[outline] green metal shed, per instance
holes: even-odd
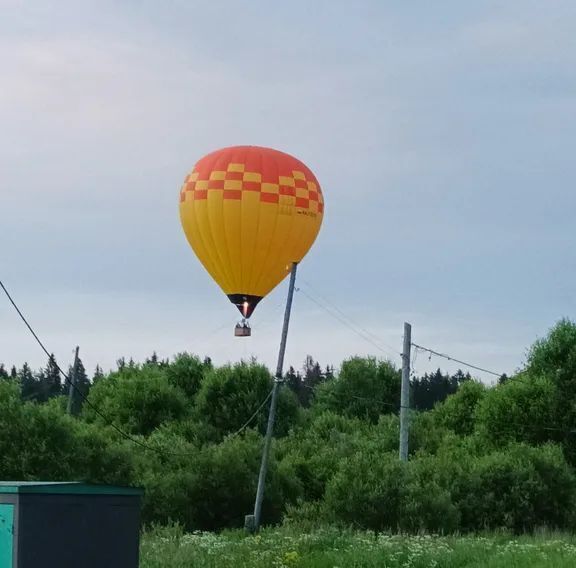
[[[138,568],[140,523],[140,508],[143,491],[139,488],[87,484],[78,482],[0,482],[0,568]]]

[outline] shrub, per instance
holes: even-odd
[[[140,482],[146,491],[143,515],[146,522],[179,522],[188,530],[214,530],[230,527],[241,527],[244,523],[244,516],[253,511],[262,447],[262,438],[254,432],[249,432],[244,436],[231,437],[218,444],[197,448],[178,437],[164,432],[153,435],[148,442],[166,450],[166,455],[149,456],[146,463],[142,462],[139,469]],[[286,502],[296,502],[301,490],[289,470],[278,466],[276,460],[270,459],[262,515],[266,523],[280,521]]]
[[[214,427],[223,435],[234,432],[242,427],[250,416],[254,414],[271,391],[273,384],[273,380],[268,370],[262,365],[242,362],[233,366],[226,366],[211,370],[206,376],[196,397],[196,418]],[[278,396],[277,413],[274,432],[276,436],[286,435],[290,428],[297,426],[299,409],[296,397],[289,389],[281,387]],[[269,403],[266,403],[250,426],[258,429],[261,433],[265,433],[268,416]]]
[[[487,391],[476,410],[476,428],[488,446],[499,447],[505,446],[511,441],[526,442],[533,444],[539,444],[547,441],[554,437],[555,432],[553,428],[557,425],[554,413],[554,398],[555,388],[552,382],[544,377],[533,377],[523,374]]]
[[[449,396],[445,401],[434,408],[433,413],[437,420],[438,424],[451,430],[458,435],[468,435],[473,432],[475,425],[475,410],[486,393],[486,388],[482,383],[470,380],[463,383],[455,394]]]
[[[189,403],[184,393],[180,388],[169,383],[164,370],[154,366],[145,366],[140,369],[127,367],[100,380],[91,388],[88,400],[91,404],[84,404],[83,416],[89,422],[105,425],[111,422],[132,434],[147,435],[163,423],[183,418],[189,411]]]
[[[338,520],[346,524],[366,529],[381,530],[389,529],[396,530],[401,527],[403,507],[407,497],[408,471],[407,465],[399,461],[396,453],[380,454],[373,452],[360,452],[344,461],[339,470],[328,483],[325,500],[328,511]]]
[[[280,443],[278,452],[280,459],[290,467],[303,488],[304,495],[307,500],[314,500],[321,499],[324,495],[326,485],[338,469],[340,463],[344,458],[352,456],[358,451],[362,438],[369,427],[360,420],[341,416],[332,412],[325,412],[311,420],[308,424],[304,425]]]
[[[379,361],[373,358],[354,357],[343,362],[339,375],[336,378],[323,384],[316,389],[316,396],[315,407],[318,411],[329,410],[350,417],[359,418],[377,424],[380,415],[398,412],[400,401],[401,372],[390,361]]]
[[[461,513],[461,529],[466,530],[475,530],[505,528],[518,532],[530,530],[543,526],[551,528],[566,528],[571,525],[576,497],[576,479],[558,447],[548,445],[540,448],[517,444],[500,451],[478,458],[472,462],[470,469],[458,481],[453,496]]]
[[[169,383],[177,387],[183,391],[189,399],[193,399],[198,391],[206,374],[212,367],[209,361],[201,361],[197,356],[186,353],[179,353],[166,369],[166,375]]]

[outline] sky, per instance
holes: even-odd
[[[46,1],[0,0],[0,277],[47,346],[64,366],[71,361],[76,344],[87,368],[112,368],[120,356],[142,360],[154,351],[163,358],[187,351],[210,356],[217,364],[253,357],[275,367],[288,281],[281,283],[258,307],[252,319],[253,335],[249,340],[232,337],[238,313],[197,260],[184,237],[178,217],[178,194],[183,179],[201,156],[220,147],[241,144],[270,146],[297,156],[314,171],[323,188],[327,209],[318,239],[300,266],[285,364],[301,367],[306,354],[335,367],[352,355],[374,355],[399,363],[404,321],[412,323],[412,341],[500,373],[511,373],[523,365],[528,347],[562,318],[575,315],[576,109],[576,4],[571,0],[400,2],[381,0],[201,1],[184,0]],[[46,359],[5,298],[0,297],[0,362],[41,367]],[[418,352],[413,365],[417,374],[439,367],[454,372],[460,365]],[[494,379],[486,373],[474,373],[485,382]]]

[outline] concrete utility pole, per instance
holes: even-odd
[[[75,388],[77,375],[79,347],[77,346],[75,349],[75,354],[73,366],[71,376],[68,378],[70,379],[69,390],[67,407],[67,411],[70,416],[73,412],[73,407],[75,395]]]
[[[411,324],[404,322],[404,337],[402,359],[402,372],[401,395],[399,456],[401,461],[408,461],[409,435],[410,378],[410,364],[411,342]]]
[[[286,307],[276,372],[272,393],[269,414],[259,475],[254,511],[253,515],[247,515],[245,518],[245,529],[250,532],[255,532],[259,530],[261,517],[261,510],[263,499],[270,447],[273,433],[278,393],[280,384],[282,380],[284,359],[292,304],[296,277],[297,263],[292,264]]]

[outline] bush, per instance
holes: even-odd
[[[329,410],[349,417],[362,419],[377,424],[380,415],[398,412],[400,400],[401,372],[390,361],[379,361],[373,358],[354,357],[343,362],[340,372],[336,378],[319,386],[316,390],[315,408],[319,411]]]
[[[305,499],[310,500],[315,500],[323,498],[326,485],[338,469],[340,461],[355,454],[358,450],[362,439],[369,426],[357,419],[347,418],[331,412],[325,412],[304,425],[280,443],[278,452],[280,459],[290,467],[303,488]]]
[[[237,431],[246,423],[247,419],[255,413],[270,392],[273,386],[273,380],[268,370],[262,365],[242,362],[233,366],[226,366],[211,370],[206,376],[196,397],[196,418],[212,426],[223,435]],[[297,426],[299,409],[296,397],[290,390],[281,386],[278,395],[277,412],[274,432],[276,436],[286,435],[290,428]],[[261,433],[265,433],[268,416],[269,403],[266,403],[250,426],[258,429]]]
[[[411,414],[409,436],[409,445],[410,455],[435,454],[455,436],[454,432],[448,428],[439,423],[433,412],[419,412]],[[395,432],[394,442],[398,445],[399,431],[399,423]]]
[[[453,495],[461,514],[461,530],[508,529],[517,532],[530,531],[543,526],[550,528],[566,528],[571,526],[576,497],[576,479],[558,447],[550,446],[535,448],[520,444],[510,446],[504,450],[475,459],[466,474],[459,479]]]
[[[338,520],[345,524],[361,528],[377,530],[397,530],[401,525],[402,510],[407,496],[408,470],[407,465],[399,461],[395,453],[382,454],[362,451],[345,460],[338,471],[328,484],[325,498],[327,510]]]
[[[80,422],[63,413],[56,400],[53,404],[20,403],[18,389],[12,385],[0,384],[0,415],[2,422],[0,430],[0,478],[22,480],[84,481],[106,483],[130,483],[132,476],[131,455],[123,449],[113,432]]]
[[[211,370],[212,366],[209,360],[201,361],[197,356],[186,353],[180,353],[175,357],[173,362],[169,364],[166,370],[166,375],[169,383],[180,389],[186,394],[189,399],[193,400],[198,391],[207,372]]]
[[[503,384],[488,390],[476,408],[476,428],[486,444],[493,447],[502,447],[513,441],[540,444],[554,438],[558,434],[552,429],[557,425],[554,410],[555,387],[551,381],[544,377],[534,377],[524,374],[516,378],[512,378]]]
[[[148,435],[165,422],[181,419],[187,415],[190,405],[183,391],[168,382],[164,369],[153,366],[145,366],[140,369],[127,367],[100,380],[91,388],[88,400],[90,404],[84,404],[83,417],[89,422],[105,425],[111,422],[132,434]]]
[[[434,408],[433,413],[436,418],[439,425],[449,429],[455,433],[462,436],[471,434],[475,426],[475,417],[476,409],[482,399],[486,393],[486,388],[482,383],[470,380],[463,383],[455,394],[449,396],[445,401]]]
[[[529,350],[527,365],[527,371],[535,376],[547,376],[554,381],[560,372],[571,371],[571,376],[576,377],[576,323],[575,323],[566,318],[561,320],[551,329],[546,337],[535,342]]]
[[[366,529],[447,532],[507,529],[516,532],[531,531],[543,526],[553,529],[572,527],[576,502],[576,478],[558,447],[549,445],[537,448],[516,443],[501,451],[479,456],[469,452],[465,445],[457,446],[435,456],[424,456],[402,464],[395,453],[383,453],[366,448],[341,463],[338,470],[328,483],[325,496],[326,518],[333,518],[344,524]],[[292,516],[306,518],[304,509]]]
[[[179,522],[188,530],[214,530],[229,527],[241,527],[244,523],[244,516],[253,511],[262,447],[262,438],[252,431],[245,435],[226,439],[221,443],[199,449],[174,435],[155,434],[149,441],[166,450],[166,455],[149,456],[147,463],[141,462],[139,471],[140,481],[146,491],[143,513],[145,522]],[[286,502],[296,502],[301,490],[289,470],[280,466],[272,459],[269,466],[262,512],[265,523],[280,521]]]

